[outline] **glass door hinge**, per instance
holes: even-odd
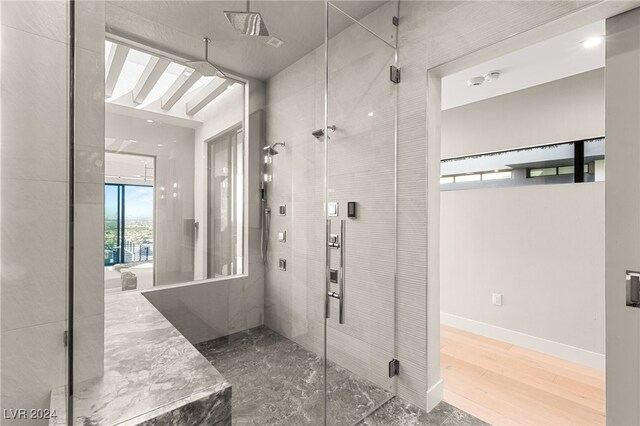
[[[392,22],[394,26],[399,26],[399,18],[397,16],[393,16],[392,18]]]
[[[390,68],[390,78],[391,82],[397,84],[400,82],[401,76],[401,69],[393,65],[391,65]]]
[[[396,359],[392,359],[389,363],[389,377],[391,378],[399,375],[400,368],[400,364],[399,360]]]
[[[66,348],[68,345],[68,332],[66,329],[63,334],[63,343]]]

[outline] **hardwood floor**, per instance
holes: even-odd
[[[561,359],[443,325],[441,329],[441,364],[444,383],[444,401],[493,425],[605,425],[604,409],[605,405],[604,372],[586,367]]]

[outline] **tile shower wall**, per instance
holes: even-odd
[[[1,171],[2,209],[1,344],[0,359],[2,408],[48,408],[50,391],[55,387],[64,385],[66,376],[66,351],[63,344],[63,333],[67,328],[66,314],[67,158],[67,72],[68,68],[67,3],[62,1],[9,2],[0,5],[2,40],[2,154]],[[103,29],[104,5],[99,2],[78,2],[77,61],[79,69],[86,70],[76,80],[76,103],[77,111],[75,283],[76,295],[76,367],[74,372],[78,381],[102,374],[103,321],[102,232],[101,220],[103,205],[102,185],[104,113],[103,94]]]
[[[437,218],[438,205],[439,147],[431,147],[427,153],[427,69],[566,14],[590,3],[571,1],[446,2],[400,2],[399,63],[402,69],[402,82],[399,86],[398,194],[398,272],[396,334],[398,343],[397,356],[402,364],[402,373],[398,379],[398,394],[408,401],[425,408],[427,389],[437,388],[440,382],[439,363],[438,223]],[[324,160],[320,146],[311,139],[310,131],[322,127],[323,77],[323,49],[319,48],[267,81],[267,135],[270,143],[284,139],[288,147],[273,160],[273,181],[270,186],[270,204],[272,208],[286,203],[292,213],[284,217],[273,215],[269,261],[266,272],[265,297],[265,321],[268,326],[314,351],[321,351],[323,274],[322,255],[324,235],[322,187],[322,164]],[[341,41],[356,59],[360,46],[345,38]],[[289,266],[286,272],[279,271],[276,262],[279,257],[288,258]],[[277,243],[277,231],[287,230],[288,243]],[[430,184],[429,211],[427,215],[427,188]],[[340,341],[343,347],[349,349],[349,341]],[[431,324],[427,333],[427,315]]]
[[[329,125],[337,125],[337,131],[330,134],[328,186],[329,202],[339,202],[340,215],[332,220],[333,233],[340,234],[340,219],[347,219],[347,201],[357,201],[358,218],[347,220],[347,249],[345,324],[338,324],[338,302],[332,301],[327,338],[329,359],[386,389],[392,389],[393,382],[388,378],[388,363],[394,356],[394,274],[395,270],[394,173],[395,166],[394,151],[395,86],[388,79],[389,65],[394,63],[394,50],[356,25],[349,27],[331,40],[329,46]],[[273,179],[268,184],[268,198],[272,213],[269,258],[266,270],[265,307],[266,325],[311,350],[322,354],[324,310],[324,199],[323,144],[310,134],[324,125],[324,46],[321,46],[267,82],[267,143],[284,141],[286,145],[266,169]],[[397,3],[391,2],[364,19],[372,26],[387,17],[390,23]],[[331,250],[333,269],[339,265],[339,250]],[[278,270],[279,258],[288,259],[287,271]],[[278,216],[278,205],[287,204],[287,216]],[[340,13],[330,8],[330,19],[345,19]],[[287,231],[287,242],[278,242],[278,232]]]

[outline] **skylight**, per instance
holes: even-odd
[[[221,78],[204,76],[189,78],[195,70],[180,63],[176,62],[110,41],[105,41],[105,75],[108,94],[111,89],[111,95],[105,98],[106,103],[127,107],[159,114],[168,114],[179,118],[194,119],[187,113],[186,103],[196,96],[208,103],[213,101],[220,93],[212,93],[218,85],[208,85],[212,80]],[[198,111],[202,108],[203,104],[196,108],[191,110]],[[211,92],[212,96],[201,91]],[[197,111],[190,114],[196,115]]]

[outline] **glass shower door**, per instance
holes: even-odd
[[[327,424],[354,424],[395,395],[396,340],[395,336],[396,212],[396,86],[390,79],[390,67],[396,65],[396,30],[397,2],[392,0],[358,21],[349,15],[350,2],[329,2],[328,7],[328,43],[326,51],[326,118],[325,131],[327,155],[326,183],[327,219],[326,341]],[[331,38],[332,28],[347,28]]]

